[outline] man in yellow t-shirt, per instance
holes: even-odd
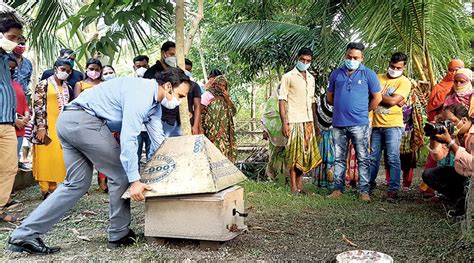
[[[400,185],[401,162],[400,161],[400,146],[402,135],[404,128],[402,107],[410,92],[411,86],[411,82],[403,75],[408,57],[404,53],[397,52],[392,55],[387,72],[378,76],[381,87],[382,101],[373,113],[372,130],[370,146],[371,150],[370,157],[370,183],[371,189],[375,189],[375,182],[379,169],[382,149],[385,149],[386,162],[390,172],[390,179],[388,183],[387,201],[393,201],[397,198]]]

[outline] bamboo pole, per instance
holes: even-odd
[[[176,53],[177,63],[179,68],[184,69],[185,67],[185,52],[184,54],[185,49],[184,28],[184,0],[177,0],[176,3],[176,48]],[[179,108],[180,117],[181,123],[182,135],[191,135],[191,129],[190,120],[187,102],[187,96],[181,100],[183,102]]]

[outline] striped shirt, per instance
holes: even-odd
[[[16,96],[12,84],[11,76],[7,58],[8,58],[7,53],[0,53],[0,123],[15,123],[16,103]]]

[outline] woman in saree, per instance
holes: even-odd
[[[262,118],[262,122],[264,130],[264,139],[269,141],[269,158],[266,169],[266,175],[269,180],[274,180],[281,176],[286,179],[289,175],[286,166],[286,162],[285,147],[287,143],[287,138],[282,135],[282,124],[279,111],[278,91],[274,91],[270,97],[266,102]]]
[[[57,60],[54,65],[54,75],[38,83],[35,89],[34,104],[33,134],[31,139],[33,144],[33,174],[35,179],[39,184],[43,199],[46,199],[57,187],[57,183],[63,182],[66,172],[62,150],[60,142],[56,132],[56,123],[59,115],[64,105],[68,103],[70,98],[69,87],[66,81],[72,71],[71,63],[66,60]]]
[[[211,87],[202,95],[203,97],[201,102],[203,106],[202,121],[202,126],[205,136],[232,162],[236,161],[237,153],[235,129],[233,118],[236,112],[235,107],[230,98],[228,91],[228,83],[225,77],[223,75],[216,77]]]
[[[334,185],[334,173],[335,151],[335,146],[333,138],[332,123],[333,111],[333,107],[328,104],[325,93],[319,97],[317,103],[316,116],[317,114],[316,126],[319,132],[317,132],[318,142],[318,148],[321,154],[322,162],[315,170],[315,179],[314,183],[316,186],[326,188],[332,190]]]

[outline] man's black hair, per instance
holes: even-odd
[[[0,33],[4,33],[8,32],[11,28],[14,28],[22,30],[23,28],[23,26],[19,23],[16,21],[12,19],[5,19],[7,20],[0,21]]]
[[[224,74],[218,69],[213,69],[213,71],[212,69],[208,75],[208,77],[216,77]]]
[[[70,60],[66,59],[58,59],[54,64],[54,68],[61,67],[59,66],[70,65],[68,66],[72,67]]]
[[[359,50],[362,52],[365,48],[364,44],[363,44],[359,42],[350,42],[347,46],[346,51],[354,49]]]
[[[193,64],[192,61],[186,58],[185,61],[185,65],[191,66],[192,68]]]
[[[392,63],[397,63],[403,61],[405,66],[407,63],[408,58],[407,55],[401,52],[397,52],[393,54],[392,55],[390,61]]]
[[[174,88],[178,87],[182,82],[190,82],[190,78],[189,77],[185,75],[184,71],[178,68],[175,68],[171,67],[166,70],[161,72],[158,72],[155,76],[155,78],[160,85],[161,85],[167,82],[170,82]]]
[[[464,117],[469,118],[469,112],[467,107],[461,104],[452,104],[454,105],[447,106],[445,109],[445,111],[449,111],[455,116],[459,119],[463,118]]]
[[[100,60],[93,58],[91,58],[87,60],[86,64],[86,68],[90,65],[98,65],[101,69],[103,68],[102,64]]]
[[[145,60],[148,64],[149,62],[149,57],[145,55],[138,55],[140,56],[136,56],[133,60],[134,63],[139,61],[143,61]]]
[[[176,48],[176,46],[175,42],[170,41],[166,41],[161,47],[161,51],[166,52],[170,49],[172,48]]]
[[[313,57],[313,53],[311,49],[307,48],[302,48],[298,51],[298,55],[297,56],[299,57],[304,55],[308,55],[312,57]]]
[[[60,57],[63,58],[64,58],[64,57],[66,54],[70,55],[74,53],[74,51],[72,49],[68,48],[64,48],[60,50]]]

